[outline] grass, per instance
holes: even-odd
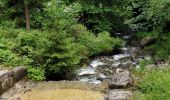
[[[154,70],[150,71],[145,71],[145,74],[141,77],[143,77],[143,79],[138,85],[138,89],[139,91],[135,93],[135,99],[133,100],[170,100],[170,70]]]

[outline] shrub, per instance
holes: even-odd
[[[87,52],[82,52],[85,54],[89,56],[90,56],[101,53],[102,52],[108,52],[118,48],[122,46],[123,41],[121,39],[117,38],[110,37],[110,34],[107,32],[102,32],[97,35],[97,36],[89,31],[83,26],[81,24],[75,25],[71,27],[70,31],[71,35],[73,35],[75,38],[76,42],[80,44],[84,50],[82,50]]]
[[[79,64],[82,59],[86,59],[90,56],[103,52],[107,52],[117,48],[121,46],[122,42],[120,39],[115,38],[111,38],[107,32],[99,33],[98,36],[95,35],[87,30],[84,26],[80,25],[79,25],[78,29],[75,29],[78,31],[72,30],[68,30],[68,32],[64,30],[62,31],[44,31],[32,30],[28,32],[24,30],[20,29],[21,30],[13,29],[8,29],[9,31],[1,29],[0,32],[1,36],[0,37],[0,41],[2,41],[0,44],[0,57],[1,65],[12,66],[18,66],[22,65],[27,66],[35,66],[31,68],[34,70],[29,71],[29,77],[34,79],[35,80],[43,79],[34,77],[36,70],[34,71],[37,67],[43,68],[46,75],[58,73],[60,73],[67,76],[66,73],[70,74],[72,72],[74,73],[73,69]]]
[[[27,69],[28,75],[28,77],[32,79],[32,80],[39,81],[46,79],[45,78],[44,72],[45,73],[43,69],[41,68],[28,67]]]
[[[28,64],[32,61],[26,57],[23,56],[23,57],[16,56],[18,55],[9,50],[1,49],[0,52],[0,59],[1,65],[3,65],[7,67],[10,66],[10,67],[17,66],[21,66],[22,65],[23,66]]]
[[[80,63],[81,56],[78,53],[80,48],[79,44],[75,43],[73,38],[68,36],[65,32],[60,33],[56,33],[54,32],[47,36],[48,42],[49,42],[47,47],[45,47],[46,49],[44,53],[44,59],[46,59],[46,64],[44,65],[46,65],[48,70],[53,72],[57,72],[62,71],[59,69],[66,69],[64,68],[68,69],[66,68],[70,69],[67,67],[72,67],[79,63]]]
[[[98,45],[101,50],[100,51],[100,52],[105,51],[106,52],[114,50],[112,49],[117,49],[121,47],[122,45],[123,47],[122,43],[123,45],[123,41],[119,38],[112,38],[114,37],[111,38],[109,33],[107,32],[102,32],[98,34]]]
[[[13,46],[17,44],[16,43],[15,40],[17,36],[18,30],[4,30],[0,29],[0,61],[2,65],[9,66],[15,66],[26,65],[30,63],[31,61],[31,59],[29,59],[25,56],[22,56],[22,57],[18,54],[14,52],[16,51],[12,49]]]

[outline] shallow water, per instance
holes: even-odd
[[[122,47],[121,49],[121,53],[113,55],[108,56],[104,56],[98,57],[97,58],[92,60],[87,67],[80,68],[77,72],[77,78],[79,81],[91,83],[99,84],[104,80],[109,80],[107,79],[111,76],[106,73],[108,72],[112,72],[110,73],[111,75],[114,70],[114,69],[119,67],[120,66],[127,66],[127,68],[129,63],[130,65],[128,66],[137,66],[138,61],[134,61],[139,59],[132,60],[131,62],[131,60],[132,56],[136,53],[137,49],[138,48],[132,47]]]
[[[82,82],[92,83],[99,84],[106,80],[106,81],[110,81],[112,79],[110,79],[113,74],[115,71],[115,69],[120,68],[128,70],[130,70],[134,68],[139,68],[139,62],[145,59],[148,60],[152,57],[145,55],[139,53],[140,49],[140,47],[135,47],[129,46],[125,44],[125,46],[121,48],[120,47],[120,52],[117,54],[110,55],[108,56],[104,56],[96,57],[96,58],[91,60],[91,61],[87,66],[87,67],[80,68],[77,72],[77,79]]]

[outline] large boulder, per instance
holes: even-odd
[[[109,87],[111,88],[115,88],[113,89],[118,88],[124,88],[130,86],[128,85],[132,85],[133,81],[131,74],[128,70],[124,70],[120,68],[117,68],[115,72],[112,77],[110,84],[109,82]]]
[[[0,70],[0,95],[9,89],[14,86],[14,84],[18,81],[24,76],[26,75],[26,68],[22,67],[15,67],[17,68],[6,70]]]
[[[15,81],[19,81],[21,79],[26,75],[27,71],[25,67],[16,67],[12,70],[14,73],[14,75]]]
[[[110,91],[108,95],[103,99],[105,100],[130,100],[132,96],[132,93],[128,91],[122,90],[114,90]]]
[[[147,38],[143,38],[140,43],[142,47],[150,44],[154,42],[155,40],[155,38],[151,37],[145,37]]]
[[[14,86],[15,81],[14,80],[14,73],[11,71],[7,70],[3,70],[1,71],[0,72],[0,95],[4,92],[10,88]]]

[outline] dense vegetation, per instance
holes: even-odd
[[[79,23],[77,18],[81,9],[81,5],[77,3],[74,3],[70,5],[66,5],[64,2],[59,2],[52,0],[47,2],[43,1],[39,2],[33,1],[28,2],[24,1],[25,4],[30,7],[29,12],[30,10],[29,17],[30,15],[29,23],[26,22],[26,29],[25,26],[25,19],[24,21],[23,7],[19,4],[23,2],[4,1],[2,0],[1,7],[3,10],[1,11],[0,38],[0,59],[1,65],[6,66],[28,66],[28,76],[35,80],[43,80],[45,75],[50,76],[56,74],[57,79],[64,79],[68,77],[68,75],[74,73],[73,69],[75,69],[82,60],[86,59],[91,56],[104,52],[110,52],[114,49],[118,49],[122,44],[122,40],[115,38],[110,37],[110,34],[104,30],[98,34],[94,34],[83,25]],[[31,4],[35,4],[34,6]]]
[[[170,48],[168,44],[169,44],[170,38],[169,34],[170,20],[170,12],[169,14],[170,9],[169,4],[170,6],[170,1],[168,0],[147,0],[149,1],[143,0],[131,0],[131,6],[129,7],[127,7],[129,11],[135,13],[131,13],[131,14],[128,20],[126,20],[126,24],[127,22],[133,31],[134,30],[137,34],[136,35],[138,39],[149,37],[155,38],[155,44],[149,46],[144,48],[147,51],[152,51],[152,55],[153,55],[155,60],[160,59],[166,60],[169,57],[170,53]]]
[[[45,79],[45,76],[53,76],[54,74],[62,79],[68,78],[74,71],[73,70],[78,67],[81,62],[82,61],[92,56],[105,52],[111,52],[116,49],[122,46],[123,41],[115,36],[116,33],[136,33],[135,36],[139,39],[147,37],[151,37],[155,38],[155,43],[145,48],[146,51],[152,51],[153,59],[161,59],[165,60],[169,57],[170,53],[170,12],[170,0],[120,0],[53,0],[0,0],[0,65],[8,67],[23,66],[27,66],[28,70],[28,76],[35,80],[41,80]]]

